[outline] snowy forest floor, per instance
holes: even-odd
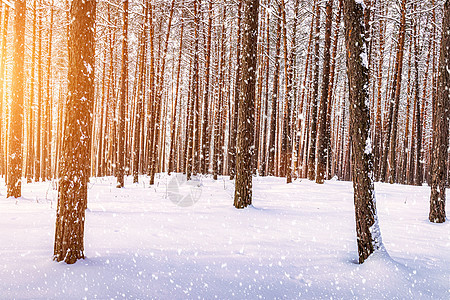
[[[85,227],[85,259],[72,266],[52,261],[57,193],[52,182],[25,184],[21,199],[5,199],[6,189],[3,179],[0,183],[0,299],[46,299],[50,298],[81,299],[132,298],[185,299],[190,298],[247,299],[263,298],[309,299],[318,298],[357,299],[450,299],[450,223],[432,224],[427,221],[429,205],[429,188],[383,184],[376,184],[377,203],[382,237],[388,253],[377,253],[362,265],[357,264],[357,255],[352,182],[327,181],[323,186],[304,180],[287,185],[284,178],[254,178],[254,206],[243,210],[233,208],[234,182],[222,177],[215,181],[209,177],[198,178],[188,184],[178,175],[161,175],[154,186],[148,186],[148,178],[142,176],[139,184],[133,184],[128,176],[125,189],[115,189],[115,178],[92,178],[89,187],[89,196]]]

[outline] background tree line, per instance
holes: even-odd
[[[365,141],[349,142],[358,135],[366,136],[364,153],[373,151],[373,176],[376,181],[413,184],[432,183],[431,169],[440,171],[439,187],[445,187],[449,151],[436,151],[438,138],[447,145],[447,138],[432,133],[448,129],[447,104],[440,94],[446,83],[441,77],[439,58],[446,60],[440,46],[444,8],[443,1],[400,1],[365,0],[363,4],[340,0],[308,1],[293,0],[241,1],[184,0],[180,1],[102,1],[95,3],[61,2],[34,0],[32,4],[19,0],[15,4],[15,22],[10,22],[11,2],[2,2],[1,12],[2,40],[0,64],[0,173],[6,176],[9,195],[20,197],[20,179],[23,175],[30,181],[48,180],[69,173],[85,187],[90,176],[117,176],[118,187],[124,187],[124,175],[132,175],[137,183],[139,174],[147,174],[152,185],[158,172],[184,172],[188,178],[196,174],[228,175],[232,178],[240,172],[238,164],[246,163],[252,174],[286,177],[288,184],[294,178],[307,178],[320,183],[335,176],[343,180],[357,180],[356,168],[370,162],[363,171],[372,173],[371,159],[358,161],[354,154]],[[352,49],[344,33],[362,12],[363,25],[359,30],[365,30],[360,49]],[[94,85],[79,99],[72,99],[80,82]],[[255,85],[254,97],[244,99],[242,91],[250,81]],[[83,166],[83,173],[71,173],[69,164],[75,160]],[[82,43],[84,37],[89,56],[96,58],[92,62],[83,56]],[[359,53],[361,69],[348,60],[355,53]],[[248,28],[254,26],[252,21],[257,20],[257,35],[253,37]],[[80,157],[84,152],[70,146],[83,147],[91,157]],[[84,113],[70,103],[86,104]],[[249,160],[239,154],[243,147],[248,150]],[[96,23],[89,24],[90,15],[96,15]],[[356,85],[365,95],[354,94]],[[357,124],[354,113],[359,113],[361,124]],[[373,183],[364,181],[368,191]],[[88,32],[80,29],[89,23]]]

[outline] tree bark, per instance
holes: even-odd
[[[67,111],[65,125],[65,137],[63,143],[63,154],[61,162],[61,175],[59,183],[54,252],[54,260],[58,261],[64,261],[69,264],[73,264],[79,259],[84,258],[84,234],[85,204],[87,200],[87,181],[85,181],[90,156],[88,152],[89,148],[91,131],[91,117],[94,100],[94,78],[95,34],[94,30],[96,1],[90,0],[73,0],[70,10],[70,16],[72,21],[69,26],[69,37],[68,44],[69,54]]]
[[[253,144],[254,142],[254,104],[256,79],[257,49],[255,46],[257,42],[259,0],[243,0],[243,22],[242,49],[244,54],[242,64],[242,77],[239,101],[239,125],[237,139],[236,185],[235,191],[234,204],[235,208],[243,208],[252,204],[252,161],[254,154]]]
[[[8,169],[7,192],[7,197],[12,197],[17,198],[21,197],[21,184],[23,157],[22,158],[23,143],[24,89],[24,68],[25,46],[25,28],[26,0],[16,0],[15,5],[14,32],[14,43],[12,85],[12,97],[10,113],[10,123],[8,155]]]
[[[323,67],[322,88],[322,92],[319,107],[317,138],[316,155],[316,183],[323,184],[326,176],[326,167],[328,156],[328,146],[329,142],[326,135],[327,125],[327,121],[328,105],[332,104],[328,102],[328,91],[330,84],[329,80],[330,78],[330,54],[331,42],[332,20],[333,16],[332,11],[332,0],[328,0],[326,4],[326,12],[325,35],[324,50]]]
[[[125,167],[125,124],[126,109],[127,103],[127,93],[128,71],[128,0],[123,0],[123,7],[122,42],[122,58],[121,67],[120,90],[119,106],[118,137],[118,146],[117,177],[117,187],[120,188],[124,187]]]
[[[367,51],[365,33],[365,28],[363,20],[364,12],[364,7],[362,1],[350,0],[344,0],[344,15],[345,33],[347,53],[347,71],[349,82],[350,92],[349,96],[350,104],[350,131],[352,150],[352,169],[357,237],[359,258],[359,262],[363,263],[375,250],[379,250],[383,247],[377,217],[374,192],[372,156],[370,138],[370,123],[368,85],[368,74]]]
[[[316,175],[315,169],[316,163],[316,149],[317,127],[317,101],[319,85],[319,49],[320,27],[320,3],[317,3],[316,13],[315,36],[314,65],[314,70],[313,87],[312,96],[310,104],[310,131],[309,136],[308,165],[308,169],[307,176],[309,180],[314,180]]]
[[[433,139],[431,179],[431,186],[430,207],[429,218],[430,222],[439,223],[445,222],[446,218],[445,206],[446,196],[447,164],[448,155],[449,121],[450,113],[449,115],[450,103],[449,97],[450,77],[449,71],[450,69],[450,55],[449,51],[450,45],[450,0],[446,0],[444,6],[444,13],[442,27],[442,32],[439,67],[438,91],[436,99],[435,112],[434,118],[435,122],[433,130]]]

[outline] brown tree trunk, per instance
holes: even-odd
[[[254,136],[254,102],[256,79],[257,47],[255,47],[257,42],[258,24],[258,16],[259,0],[243,0],[243,24],[242,49],[244,54],[242,64],[242,78],[239,102],[239,124],[237,142],[236,182],[234,204],[235,208],[243,208],[252,204],[252,161],[254,154],[253,148]]]
[[[278,120],[277,115],[278,106],[279,84],[280,63],[281,41],[281,25],[282,21],[281,18],[278,18],[277,23],[277,32],[276,43],[275,50],[276,48],[275,62],[274,75],[272,93],[272,98],[271,115],[269,137],[268,160],[268,174],[275,177],[276,173],[275,167],[276,169],[279,165],[275,163],[276,155],[276,143],[277,121]],[[281,15],[281,5],[276,4],[278,5],[278,15]]]
[[[236,150],[238,122],[239,100],[240,95],[241,67],[241,16],[243,0],[238,0],[239,4],[238,4],[237,27],[237,32],[236,55],[236,65],[234,97],[234,105],[232,123],[230,133],[229,161],[229,168],[230,180],[233,180],[235,175],[236,161]]]
[[[189,128],[188,132],[189,138],[187,158],[187,168],[186,172],[187,176],[187,180],[190,180],[194,166],[194,142],[195,134],[194,130],[195,123],[194,123],[197,111],[195,105],[198,99],[199,81],[199,59],[198,55],[199,43],[199,23],[198,0],[193,0],[194,6],[194,44],[193,65],[192,88],[191,97],[189,100],[190,102],[191,116],[189,120]]]
[[[175,170],[175,151],[177,135],[176,136],[176,131],[180,132],[180,130],[176,130],[175,125],[176,127],[177,114],[176,114],[178,107],[178,101],[181,100],[179,96],[180,75],[181,73],[182,52],[183,46],[184,24],[183,21],[181,24],[179,49],[178,62],[176,80],[175,98],[174,109],[172,119],[171,141],[169,153],[169,164],[168,171],[169,173]],[[181,122],[181,115],[178,122],[180,127]],[[182,1],[181,5],[184,6],[184,1]],[[181,143],[181,140],[178,142]],[[209,147],[208,150],[209,152]]]
[[[364,8],[363,3],[352,0],[344,0],[344,19],[347,54],[347,72],[349,81],[350,91],[349,97],[350,103],[350,132],[352,148],[352,168],[357,238],[359,258],[359,262],[362,263],[376,250],[383,248],[377,218],[374,189],[372,174],[373,169],[372,160],[372,155],[370,147],[370,116],[368,104],[369,97],[368,92],[368,76],[367,51],[365,35],[365,29],[363,20]]]
[[[43,178],[42,175],[42,150],[41,152],[42,144],[42,120],[43,90],[42,92],[43,85],[42,46],[42,33],[43,29],[42,22],[42,10],[39,10],[38,13],[38,68],[38,89],[37,118],[36,141],[36,153],[35,176],[35,181],[39,181]],[[41,0],[39,2],[39,6],[43,5]]]
[[[208,20],[206,50],[205,77],[205,83],[203,99],[204,102],[203,109],[202,140],[202,149],[201,172],[207,175],[210,161],[210,154],[209,115],[210,77],[211,69],[210,65],[211,59],[211,40],[212,30],[213,10],[213,1],[209,0],[208,11]]]
[[[6,107],[6,102],[4,99],[5,92],[4,91],[5,80],[5,75],[6,53],[7,55],[6,49],[8,26],[9,14],[9,10],[8,6],[5,6],[2,28],[2,44],[0,62],[0,113],[1,115]],[[0,175],[6,174],[6,159],[4,156],[5,152],[6,136],[7,135],[2,133],[3,127],[3,119],[0,115]]]
[[[450,56],[449,52],[450,44],[450,0],[446,0],[444,6],[444,13],[442,27],[442,33],[439,66],[438,92],[436,97],[435,114],[434,118],[435,122],[433,130],[433,139],[431,179],[431,190],[429,218],[430,222],[439,223],[445,222],[446,218],[445,205],[446,197],[447,171],[449,127],[450,91],[449,93],[450,79]]]
[[[309,137],[308,164],[308,172],[307,176],[309,180],[315,180],[316,173],[315,170],[316,160],[315,153],[316,155],[317,121],[317,103],[319,84],[319,50],[320,28],[320,3],[317,3],[316,13],[315,36],[314,65],[314,70],[313,87],[312,96],[310,104],[310,128]]]
[[[125,167],[125,126],[126,119],[125,121],[127,101],[128,65],[128,0],[123,0],[123,7],[122,42],[122,58],[121,67],[120,90],[119,106],[118,137],[118,150],[117,173],[117,187],[120,188],[124,187]]]
[[[25,46],[25,28],[26,0],[15,0],[15,7],[14,30],[14,43],[12,83],[12,97],[10,115],[10,121],[8,156],[8,169],[7,192],[7,197],[12,197],[16,198],[21,197],[21,187],[22,167],[23,161],[22,157],[23,143],[24,90],[24,68]]]
[[[393,81],[397,84],[393,87],[393,93],[394,109],[392,119],[392,126],[391,124],[392,132],[390,138],[390,146],[389,151],[390,155],[389,164],[389,182],[392,184],[397,181],[397,153],[396,148],[397,142],[398,120],[401,88],[403,68],[404,46],[405,42],[406,28],[406,0],[402,0],[401,9],[401,16],[399,36],[399,41],[397,57],[396,62],[397,68],[395,81]]]
[[[410,158],[409,167],[409,176],[407,181],[409,185],[413,185],[416,177],[415,174],[416,167],[418,167],[417,162],[415,158],[420,156],[420,154],[416,152],[416,148],[420,148],[419,145],[419,139],[421,142],[421,132],[420,134],[421,121],[420,117],[421,115],[420,106],[421,108],[420,101],[419,78],[419,49],[417,31],[417,22],[414,22],[413,32],[414,38],[414,70],[415,74],[414,83],[414,120],[412,126],[413,136],[411,140]]]
[[[323,67],[322,88],[322,92],[319,107],[317,138],[316,155],[316,183],[323,184],[326,176],[326,167],[328,156],[328,147],[329,142],[326,135],[327,126],[327,121],[328,105],[332,106],[328,101],[328,90],[330,83],[329,81],[330,77],[330,54],[331,42],[332,20],[333,16],[332,11],[332,0],[328,0],[326,4],[326,16],[325,31],[324,52]]]
[[[28,140],[26,166],[26,174],[27,182],[30,183],[33,176],[34,156],[34,150],[35,152],[34,143],[34,111],[35,85],[35,73],[36,51],[36,40],[37,6],[37,0],[34,0],[33,9],[33,21],[32,25],[33,29],[32,40],[31,69],[30,80],[30,95],[28,111],[28,115],[29,119],[27,136],[28,134]],[[0,153],[0,160],[2,159]],[[0,129],[1,127],[1,121],[0,123]],[[1,142],[1,136],[0,139]]]
[[[379,44],[377,76],[377,91],[376,114],[375,121],[374,140],[373,144],[374,166],[374,171],[375,181],[380,180],[380,176],[382,149],[382,83],[383,75],[382,77],[384,58],[384,47],[385,49],[384,40],[385,25],[384,18],[380,16],[379,21]],[[380,3],[380,12],[384,12],[384,7]]]
[[[96,2],[91,0],[73,0],[70,11],[71,23],[70,22],[68,46],[69,52],[68,85],[67,112],[65,124],[65,137],[63,143],[63,154],[61,162],[61,175],[59,183],[58,200],[54,249],[54,260],[58,261],[64,261],[69,264],[73,264],[79,259],[84,258],[84,234],[85,204],[87,200],[87,183],[84,179],[88,170],[89,154],[91,116],[94,100],[94,76],[95,36],[94,27]]]
[[[266,10],[266,50],[265,73],[265,88],[264,107],[263,126],[261,152],[262,150],[261,165],[261,176],[266,176],[267,172],[267,151],[268,117],[269,95],[269,88],[270,54],[270,13],[268,9],[264,9]],[[270,0],[267,1],[268,8],[270,4]]]
[[[145,85],[144,80],[145,76],[146,48],[147,43],[146,42],[147,25],[148,11],[148,7],[144,0],[144,20],[143,29],[141,37],[139,64],[139,75],[137,85],[138,92],[137,93],[137,98],[135,112],[136,112],[134,128],[134,134],[133,141],[134,139],[133,158],[133,183],[138,183],[139,179],[139,168],[142,163],[141,160],[141,143],[140,145],[141,137],[141,128],[143,117],[143,109],[145,94]]]
[[[328,105],[327,118],[326,135],[325,137],[328,145],[327,154],[327,178],[330,179],[332,178],[332,162],[336,163],[332,156],[333,156],[331,144],[331,113],[333,105],[332,104],[334,97],[334,85],[336,69],[336,59],[340,28],[341,19],[343,6],[343,0],[339,0],[338,13],[336,19],[336,25],[333,43],[333,48],[331,58],[330,77],[328,91],[328,100],[327,100],[330,105]],[[338,135],[338,129],[336,133]]]
[[[292,107],[296,96],[296,92],[294,84],[294,74],[296,67],[296,39],[298,15],[298,10],[299,0],[296,0],[294,6],[294,21],[292,33],[292,42],[290,51],[289,62],[287,56],[288,49],[287,51],[286,14],[286,9],[284,0],[282,0],[283,33],[284,41],[285,76],[285,93],[286,97],[284,113],[284,120],[282,144],[282,165],[284,169],[282,173],[285,174],[287,183],[292,183],[292,135],[291,130],[292,126],[291,121]]]

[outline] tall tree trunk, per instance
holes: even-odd
[[[70,11],[71,19],[68,44],[69,53],[68,84],[67,112],[65,124],[65,137],[63,143],[63,156],[61,162],[61,175],[59,183],[58,200],[54,249],[54,260],[59,261],[64,261],[69,264],[73,264],[79,259],[84,258],[84,234],[85,204],[87,200],[87,183],[84,179],[88,170],[89,154],[91,116],[94,100],[94,76],[95,36],[94,28],[96,8],[96,2],[92,0],[73,0]]]
[[[284,46],[285,72],[285,89],[286,101],[285,101],[283,134],[282,147],[282,165],[284,168],[283,173],[285,174],[287,183],[292,183],[292,135],[291,130],[292,126],[291,122],[292,108],[296,95],[296,90],[294,84],[294,75],[296,67],[296,54],[297,48],[296,39],[298,15],[298,10],[299,0],[296,0],[294,6],[294,21],[292,35],[292,41],[289,58],[289,62],[287,56],[287,34],[286,29],[287,25],[286,18],[286,9],[284,0],[281,1],[282,7],[283,28]]]
[[[133,183],[138,183],[139,168],[142,163],[140,153],[141,155],[141,146],[140,142],[141,138],[141,125],[143,117],[143,109],[145,94],[145,85],[144,80],[146,67],[145,69],[146,45],[147,45],[146,41],[148,10],[148,6],[144,0],[144,19],[143,30],[141,34],[141,38],[139,64],[139,75],[137,85],[138,92],[137,93],[137,98],[135,112],[136,112],[134,128],[134,134],[133,138],[134,142],[133,155]]]
[[[234,108],[231,128],[230,133],[229,166],[230,180],[233,180],[235,175],[236,161],[236,144],[238,124],[239,99],[240,95],[241,67],[241,16],[243,0],[238,0],[239,4],[238,4],[237,27],[237,32],[236,55],[236,65],[234,99]]]
[[[276,172],[275,168],[279,165],[275,163],[276,155],[276,143],[277,121],[278,102],[279,90],[280,56],[281,48],[281,27],[282,19],[277,17],[277,28],[276,47],[275,64],[273,84],[272,93],[272,98],[271,115],[269,137],[268,160],[268,174],[271,176],[275,176],[277,172]],[[278,15],[281,16],[281,5],[277,4],[278,6]]]
[[[210,158],[210,150],[209,119],[209,103],[210,77],[211,69],[210,65],[211,59],[211,37],[212,33],[213,7],[213,1],[209,0],[208,9],[208,20],[206,50],[205,75],[205,83],[203,99],[204,103],[203,108],[202,141],[202,149],[201,172],[207,175],[209,166]]]
[[[53,0],[50,6],[50,17],[48,38],[47,65],[46,91],[44,124],[45,124],[44,130],[44,134],[43,155],[43,176],[46,180],[51,178],[51,157],[52,153],[51,148],[51,141],[52,137],[51,133],[52,129],[52,93],[50,84],[51,78],[52,47],[53,29],[54,12],[53,5]]]
[[[237,140],[236,183],[234,205],[237,208],[243,208],[252,204],[252,161],[254,154],[253,148],[254,136],[254,101],[256,80],[257,46],[256,48],[258,29],[258,18],[259,0],[243,0],[243,34],[242,39],[244,58],[242,62],[242,82],[240,91],[239,106],[239,124]]]
[[[392,185],[397,179],[397,153],[396,148],[397,142],[398,122],[399,108],[402,78],[403,65],[404,49],[406,30],[406,0],[402,0],[401,11],[401,16],[399,37],[399,41],[396,66],[397,64],[398,66],[396,74],[397,78],[395,79],[396,85],[394,88],[395,93],[393,92],[394,109],[393,113],[392,122],[392,132],[390,142],[390,147],[389,151],[390,155],[389,164],[389,181]]]
[[[36,34],[37,12],[37,0],[34,0],[33,7],[33,15],[32,32],[33,30],[32,39],[32,46],[31,63],[30,86],[30,95],[28,111],[29,122],[28,125],[28,140],[26,166],[26,173],[27,181],[29,184],[32,180],[34,161],[34,150],[35,152],[34,143],[34,110],[35,86],[35,73],[36,51]],[[1,159],[1,153],[0,155],[0,161]],[[0,127],[1,129],[1,122]],[[1,142],[1,136],[0,139]]]
[[[420,100],[419,77],[419,55],[420,57],[417,32],[417,21],[415,21],[413,29],[414,41],[414,71],[415,75],[414,84],[414,109],[413,136],[416,138],[412,138],[411,143],[408,184],[411,185],[415,183],[415,171],[418,166],[416,158],[420,157],[420,153],[416,152],[416,149],[420,149],[421,139],[421,119]]]
[[[117,177],[117,187],[120,188],[124,187],[125,167],[125,128],[126,122],[125,118],[126,114],[127,99],[128,67],[128,0],[123,0],[123,7],[122,42],[122,55],[121,70],[120,87],[119,110],[119,115],[118,142],[118,146]]]
[[[315,20],[316,21],[315,28],[315,39],[314,62],[314,69],[313,88],[311,101],[310,106],[310,128],[309,139],[308,164],[308,172],[307,176],[309,180],[314,180],[316,175],[315,169],[316,161],[316,156],[315,158],[316,150],[317,126],[317,103],[319,84],[319,50],[320,28],[320,3],[317,3],[316,13]]]
[[[262,176],[266,176],[267,172],[267,143],[268,117],[269,95],[269,82],[270,60],[270,14],[269,9],[265,9],[266,11],[266,51],[265,74],[265,98],[264,103],[263,132],[262,131],[263,137],[262,144],[261,173]],[[268,0],[267,6],[268,8],[270,4],[270,0]]]
[[[372,161],[372,154],[370,144],[370,116],[368,104],[369,100],[368,87],[368,80],[369,74],[367,59],[367,51],[365,33],[365,28],[363,20],[364,6],[361,1],[353,0],[344,0],[344,19],[347,54],[347,72],[349,81],[350,91],[349,97],[350,103],[350,132],[352,148],[352,168],[357,238],[359,258],[359,262],[362,263],[375,251],[383,248],[376,210],[374,187],[372,175],[373,168]]]
[[[326,174],[326,165],[328,157],[328,146],[329,142],[326,137],[328,106],[332,104],[328,102],[328,91],[330,83],[329,81],[330,77],[330,55],[331,41],[332,21],[333,17],[332,10],[332,0],[328,0],[326,4],[326,17],[325,30],[324,53],[323,66],[322,89],[322,93],[319,105],[318,125],[317,135],[316,158],[316,183],[323,185]]]
[[[384,58],[384,51],[385,47],[384,42],[385,22],[383,17],[379,17],[379,44],[377,76],[377,91],[376,114],[375,121],[374,140],[373,144],[374,166],[374,175],[376,181],[380,180],[380,173],[382,157],[382,85],[383,75],[382,77]],[[382,4],[380,4],[380,13],[384,12],[384,8]]]
[[[328,102],[327,119],[326,134],[325,138],[327,142],[328,146],[327,153],[327,178],[330,179],[332,178],[332,162],[336,163],[332,156],[333,156],[331,144],[331,114],[333,105],[332,104],[334,97],[334,85],[336,69],[336,59],[340,28],[341,19],[343,6],[343,0],[339,0],[338,13],[336,19],[336,26],[334,35],[333,46],[331,57],[330,77],[328,91]],[[337,129],[336,136],[339,132]]]
[[[43,29],[42,22],[43,17],[42,14],[42,10],[38,10],[38,65],[38,85],[37,118],[36,141],[36,153],[35,176],[35,181],[40,181],[42,178],[42,150],[41,152],[42,144],[42,111],[43,100],[42,102],[43,94],[43,73],[42,50],[42,33]],[[43,5],[41,0],[39,2],[39,6]]]
[[[6,53],[7,34],[8,30],[9,10],[8,6],[5,6],[2,28],[2,44],[0,62],[0,113],[1,115],[7,106],[4,95],[5,95],[5,73],[6,57],[7,51]],[[0,175],[6,174],[6,160],[4,156],[5,152],[4,152],[6,141],[6,134],[2,135],[3,125],[3,119],[0,115]]]
[[[182,56],[183,44],[184,26],[184,22],[181,23],[179,51],[176,82],[175,97],[174,110],[172,118],[171,142],[170,146],[169,155],[169,167],[168,169],[169,175],[171,171],[175,170],[175,149],[177,136],[176,134],[176,127],[175,129],[177,117],[176,113],[179,105],[178,102],[179,100],[181,103],[181,97],[179,97],[179,89],[181,69]],[[181,122],[181,116],[179,116],[179,129]],[[181,2],[182,6],[184,5],[184,1]],[[209,148],[205,150],[209,152]],[[206,154],[204,152],[204,160]],[[181,143],[181,140],[178,142]],[[179,132],[181,131],[177,130]],[[208,156],[209,158],[209,153]]]
[[[21,187],[22,167],[23,161],[22,157],[23,143],[24,89],[24,68],[25,46],[25,28],[26,0],[15,0],[15,7],[14,30],[14,45],[13,62],[12,85],[12,97],[10,115],[10,123],[8,155],[8,169],[7,192],[7,197],[12,197],[16,198],[21,197]]]
[[[187,174],[187,180],[190,180],[194,166],[194,133],[194,123],[196,115],[195,104],[197,101],[199,86],[199,59],[198,55],[199,43],[199,23],[198,0],[193,0],[194,4],[194,46],[193,65],[192,88],[191,97],[189,100],[190,102],[191,116],[189,120],[189,128],[188,133],[189,137],[188,150],[188,158],[186,174]]]
[[[450,47],[450,0],[446,0],[444,6],[444,13],[442,27],[442,32],[439,67],[438,91],[436,101],[433,134],[433,138],[431,182],[431,189],[430,206],[429,221],[436,223],[441,223],[445,222],[446,216],[445,208],[446,194],[447,172],[448,149],[450,106],[450,94],[449,90],[450,84],[450,55],[449,51]]]

